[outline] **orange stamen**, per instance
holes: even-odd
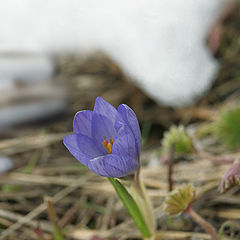
[[[112,146],[114,141],[111,137],[110,142],[106,141],[108,140],[104,140],[102,143],[105,148],[109,154],[111,154]]]

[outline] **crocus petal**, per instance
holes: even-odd
[[[106,177],[122,177],[127,175],[136,171],[138,167],[137,160],[132,158],[128,156],[120,156],[113,154],[107,154],[107,155],[95,158],[95,159],[90,160],[88,167],[90,170],[99,175]]]
[[[117,117],[118,121],[117,120],[115,126],[116,127],[117,122],[120,121],[120,123],[122,118],[126,125],[127,124],[132,131],[133,135],[135,138],[136,145],[138,153],[138,156],[140,156],[141,148],[141,134],[139,124],[136,116],[134,112],[131,108],[124,104],[121,104],[118,108],[118,114],[121,116]],[[118,124],[118,126],[120,126],[119,123]]]
[[[138,155],[138,150],[135,143],[135,138],[130,128],[126,125],[122,125],[122,126],[119,130],[113,144],[112,149],[112,154],[115,154],[119,156],[129,156],[133,158],[133,159],[137,159]]]
[[[90,159],[96,158],[96,157],[101,155],[102,153],[99,151],[94,142],[92,139],[84,135],[80,134],[73,134],[65,137],[63,143],[74,157],[83,164],[87,166]]]
[[[114,123],[117,115],[117,110],[109,103],[102,99],[104,98],[100,97],[97,97],[95,101],[94,109],[93,111],[98,114],[103,116],[109,119]]]
[[[229,188],[235,185],[240,185],[240,162],[234,162],[225,173],[221,180],[219,187],[220,192],[222,193],[228,189]]]
[[[89,137],[91,137],[91,125],[92,115],[92,111],[86,110],[82,111],[80,111],[76,113],[73,121],[73,127],[74,133],[79,134],[79,133],[85,135]]]
[[[96,174],[107,177],[122,177],[137,171],[138,167],[138,159],[141,149],[141,135],[137,119],[133,111],[127,105],[120,105],[117,111],[111,104],[109,104],[100,97],[98,97],[95,102],[94,111],[81,111],[76,114],[74,118],[74,135],[68,135],[64,140],[64,144],[76,159],[86,166]],[[106,145],[106,140],[111,144],[113,138],[113,145]]]
[[[109,141],[110,138],[114,139],[116,135],[116,131],[112,122],[110,119],[105,117],[105,116],[97,114],[98,113],[93,112],[92,123],[92,136],[94,140],[96,145],[103,153],[107,154],[107,152],[105,148],[103,146],[102,142],[105,140]]]

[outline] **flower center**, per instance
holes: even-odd
[[[111,154],[112,146],[114,141],[111,137],[110,139],[110,142],[109,142],[106,140],[105,139],[102,143],[105,148],[109,154]]]

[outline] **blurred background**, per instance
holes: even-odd
[[[70,175],[76,177],[74,167],[76,162],[62,145],[63,136],[72,131],[72,119],[77,110],[92,109],[96,97],[101,96],[116,107],[123,102],[133,108],[138,118],[141,126],[143,138],[149,140],[146,149],[158,148],[164,131],[174,124],[189,124],[216,119],[217,109],[234,104],[239,103],[240,85],[240,1],[204,0],[187,0],[129,1],[95,0],[81,1],[52,0],[47,2],[26,0],[18,1],[11,0],[2,2],[0,12],[0,173],[10,170],[13,177],[1,176],[2,197],[0,201],[0,207],[7,211],[0,213],[0,228],[5,230],[41,203],[43,195],[54,195],[69,183],[53,188],[41,179],[35,178],[35,186],[41,185],[40,189],[30,192],[33,188],[31,182],[34,178],[16,174],[27,174],[53,176],[51,184],[55,184],[58,176]],[[16,231],[12,229],[8,234],[10,240],[21,235],[19,239],[35,239],[34,234],[18,227]],[[70,202],[65,203],[59,214],[63,213]],[[45,219],[47,214],[41,213],[39,219]],[[24,181],[23,187],[15,184],[20,181]],[[56,170],[56,165],[63,167]],[[15,214],[10,217],[10,210]],[[49,231],[45,225],[44,230]]]
[[[196,118],[211,118],[211,106],[216,103],[221,102],[238,93],[239,89],[239,5],[238,1],[194,1],[188,0],[185,5],[174,0],[168,1],[153,1],[149,3],[141,0],[137,6],[133,3],[124,2],[96,1],[92,0],[87,3],[80,1],[51,1],[46,5],[39,1],[34,2],[26,0],[20,3],[9,1],[2,6],[0,14],[1,26],[0,55],[0,111],[0,128],[4,130],[23,123],[47,119],[58,114],[63,118],[67,112],[71,114],[81,109],[91,108],[96,96],[101,95],[116,106],[123,102],[128,104],[136,111],[141,122],[150,122],[164,127],[169,126],[172,122],[181,120],[190,121]],[[196,105],[200,110],[195,109]]]

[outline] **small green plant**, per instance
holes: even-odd
[[[222,143],[227,147],[232,150],[235,149],[240,148],[240,106],[237,107],[226,111],[222,113],[218,122],[217,121],[216,129],[216,133]]]
[[[195,200],[196,192],[195,188],[190,184],[189,185],[183,186],[178,189],[173,191],[174,192],[169,193],[165,201],[165,209],[164,207],[165,212],[169,214],[170,216],[184,213],[189,215],[192,219],[202,227],[205,231],[206,232],[210,234],[212,240],[218,240],[218,236],[216,231],[214,227],[199,215],[193,208],[193,201]]]
[[[188,136],[186,131],[184,127],[182,126],[173,126],[168,130],[170,131],[165,132],[164,135],[162,142],[163,152],[167,155],[170,151],[172,145],[174,144],[174,151],[176,154],[180,154],[193,153],[194,151],[192,141],[192,139]]]
[[[165,212],[167,212],[171,217],[171,215],[175,215],[183,213],[188,207],[190,205],[191,205],[195,197],[195,191],[194,187],[190,184],[189,185],[182,187],[170,193],[167,198],[165,202]]]

